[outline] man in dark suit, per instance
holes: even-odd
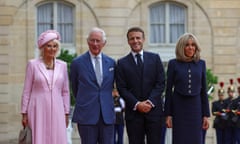
[[[76,99],[76,103],[74,112],[73,117],[73,122],[76,122],[78,124],[78,128],[81,139],[81,144],[113,144],[114,140],[114,126],[115,118],[114,105],[113,101],[112,94],[114,79],[114,75],[115,61],[101,52],[106,43],[106,37],[105,33],[102,29],[98,28],[93,28],[90,32],[87,40],[89,48],[89,51],[73,60],[70,73],[73,93]]]
[[[224,142],[225,140],[224,144],[235,144],[234,126],[234,124],[232,120],[232,119],[234,115],[233,111],[231,110],[233,110],[234,98],[235,88],[233,83],[233,79],[230,79],[230,85],[227,90],[228,96],[228,98],[224,100],[225,103],[224,112],[226,112],[227,117],[226,126],[224,131],[225,135],[224,133],[225,138],[224,136]]]
[[[234,114],[233,118],[232,119],[233,124],[234,128],[233,127],[234,131],[234,135],[235,141],[236,144],[240,144],[240,86],[238,86],[237,88],[238,92],[237,90],[238,97],[235,99],[234,100],[232,110]],[[240,78],[237,78],[238,83],[240,84]]]
[[[162,117],[163,119],[162,102],[161,97],[165,86],[164,69],[160,58],[158,54],[143,51],[143,44],[145,39],[144,32],[141,28],[137,27],[133,27],[128,30],[127,35],[128,43],[131,48],[131,52],[126,56],[122,58],[118,61],[116,74],[117,78],[117,86],[120,94],[124,99],[126,103],[126,114],[125,112],[126,126],[129,140],[129,144],[145,144],[145,136],[146,136],[148,144],[161,144]]]
[[[220,87],[221,87],[218,91],[218,98],[219,98],[218,100],[213,102],[212,105],[212,113],[215,117],[213,124],[213,128],[215,128],[216,132],[216,136],[217,144],[224,144],[224,136],[225,138],[224,132],[226,125],[226,119],[227,121],[226,113],[224,111],[224,107],[226,107],[225,105],[224,98],[224,94],[225,92],[223,88],[224,84],[223,82],[220,82]]]

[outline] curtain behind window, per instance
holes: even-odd
[[[185,11],[185,7],[177,4],[171,3],[158,3],[150,7],[150,43],[155,44],[162,44],[175,43],[180,35],[182,35],[185,31],[186,15]]]
[[[165,11],[165,6],[163,5],[159,5],[151,7],[150,12],[150,24],[151,22],[150,31],[151,35],[150,38],[150,42],[153,43],[164,43],[166,41],[165,38],[165,29],[166,25],[165,27],[166,22],[165,13],[166,9]]]
[[[170,43],[175,43],[180,36],[184,33],[185,29],[185,13],[184,8],[177,5],[171,4],[170,7],[170,18],[169,16],[170,20]]]
[[[73,43],[73,8],[70,6],[60,2],[58,3],[51,3],[53,2],[45,4],[44,4],[38,7],[37,12],[38,12],[37,21],[37,29],[38,35],[45,31],[50,29],[54,29],[58,31],[60,33],[61,37],[61,43]]]
[[[73,41],[73,17],[72,12],[73,14],[72,7],[66,5],[62,3],[58,3],[58,23],[57,21],[58,25],[57,28],[59,29],[56,29],[60,32],[61,32],[62,37],[62,41],[65,43],[72,43]]]
[[[38,21],[37,31],[38,35],[45,31],[49,29],[53,29],[53,3],[47,3],[49,4],[45,4],[38,7],[37,12],[38,10],[37,23]]]

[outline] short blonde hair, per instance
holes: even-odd
[[[200,57],[200,47],[197,37],[190,33],[186,33],[181,36],[180,37],[177,42],[175,51],[176,55],[176,59],[180,61],[187,61],[191,60],[195,61],[199,61]],[[193,57],[191,59],[187,58],[184,52],[184,48],[185,48],[187,44],[189,39],[192,39],[195,44],[195,53]]]
[[[60,54],[60,50],[61,44],[59,40],[55,39],[51,41],[55,42],[57,45],[57,49],[58,47],[55,57],[56,57]],[[47,43],[43,45],[40,49],[40,57],[43,57],[44,53],[44,48],[48,42]]]

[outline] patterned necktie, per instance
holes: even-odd
[[[95,57],[95,72],[98,84],[100,85],[98,86],[101,86],[102,80],[101,72],[100,63],[99,59],[101,59],[99,57]]]

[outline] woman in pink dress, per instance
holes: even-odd
[[[58,32],[54,30],[49,30],[44,32],[39,36],[38,41],[38,45],[41,54],[40,58],[29,60],[27,66],[21,105],[22,123],[24,127],[28,125],[32,131],[32,144],[67,144],[67,137],[66,128],[68,124],[68,118],[70,101],[69,90],[68,74],[67,69],[67,65],[65,62],[56,59],[56,55],[60,48],[60,36]]]

